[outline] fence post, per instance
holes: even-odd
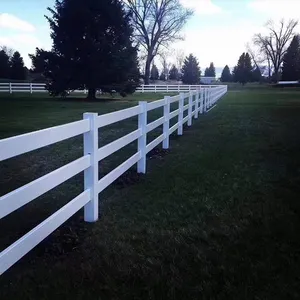
[[[9,93],[12,94],[12,85],[13,84],[9,83]]]
[[[156,94],[157,92],[157,86],[156,85],[154,86],[155,92]]]
[[[183,135],[183,113],[184,113],[183,111],[185,95],[184,93],[180,93],[179,106],[178,125],[179,123],[178,131],[178,135]]]
[[[195,99],[195,119],[198,119],[199,113],[199,90],[196,90]]]
[[[191,92],[190,91],[189,99],[188,114],[188,124],[186,125],[191,126],[192,124],[192,110],[193,106],[192,101],[193,103],[193,97]]]
[[[165,102],[164,107],[164,115],[163,132],[164,136],[163,145],[163,149],[168,149],[169,147],[169,128],[170,118],[169,113],[170,115],[170,96],[165,96],[164,98]]]
[[[167,92],[169,92],[169,86],[167,84]]]
[[[137,172],[145,174],[146,172],[146,156],[147,136],[147,102],[145,101],[140,101],[139,104],[141,111],[138,117],[138,127],[141,131],[142,135],[138,140],[138,150],[141,154],[141,158],[138,162],[137,165]]]
[[[209,107],[209,90],[207,87],[206,94],[207,94],[206,97],[206,111],[208,111]]]
[[[144,85],[142,85],[142,93],[144,93]]]
[[[191,90],[191,86],[189,84],[189,93]]]
[[[97,156],[98,148],[98,132],[97,121],[98,113],[84,113],[83,118],[90,120],[90,131],[84,134],[84,155],[90,155],[91,161],[91,166],[84,171],[84,190],[90,189],[91,193],[91,201],[86,204],[84,208],[84,220],[87,222],[96,222],[99,217],[99,212],[98,201],[99,203],[97,188],[97,184],[99,179],[98,162]]]
[[[31,82],[30,84],[30,93],[32,94],[33,93],[32,84]]]
[[[203,88],[200,88],[200,114],[203,114],[203,108],[204,94],[203,96],[204,92],[203,94]]]
[[[204,113],[206,113],[207,109],[207,88],[205,88],[204,91]]]

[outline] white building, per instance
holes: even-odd
[[[214,77],[201,77],[200,82],[203,84],[211,84],[215,82],[216,80],[216,78]]]

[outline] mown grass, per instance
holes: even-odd
[[[148,171],[146,176],[137,176],[134,170],[124,176],[115,184],[100,195],[102,219],[95,224],[87,224],[82,221],[82,211],[74,217],[0,278],[0,299],[236,299],[300,299],[299,257],[300,251],[299,228],[300,138],[298,132],[300,128],[300,93],[295,91],[254,90],[231,91],[215,109],[203,116],[179,138],[172,135],[170,152],[154,152],[148,162]],[[107,112],[136,104],[135,99],[130,102],[79,103],[45,100],[39,101],[16,99],[1,106],[1,137],[76,120],[85,110]],[[81,138],[0,163],[1,182],[0,187],[2,194],[81,155],[82,151]],[[78,176],[1,221],[0,244],[2,249],[45,217],[68,201],[81,190],[82,177]],[[133,119],[101,131],[100,145],[135,128],[137,121]],[[100,164],[101,174],[107,172],[136,149],[136,145],[132,145]],[[157,111],[150,119],[159,116]]]

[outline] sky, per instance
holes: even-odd
[[[270,19],[277,21],[283,18],[287,20],[291,18],[300,18],[300,0],[180,0],[185,7],[191,8],[195,11],[194,15],[188,22],[182,32],[184,40],[176,43],[170,46],[170,52],[173,49],[182,49],[186,55],[193,53],[198,59],[202,71],[209,66],[209,62],[214,62],[215,66],[222,69],[227,64],[232,68],[236,64],[239,57],[246,49],[246,44],[251,41],[254,34],[263,32],[264,24]],[[44,16],[47,12],[47,7],[53,7],[54,0],[0,0],[0,45],[5,45],[19,51],[23,57],[27,67],[32,66],[28,54],[35,52],[36,46],[47,50],[51,48],[50,32],[48,23]]]

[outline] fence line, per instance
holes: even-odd
[[[204,88],[220,87],[220,85],[142,85],[136,89],[136,93],[173,93],[188,92],[199,89]],[[0,83],[0,93],[3,92],[12,94],[13,93],[40,93],[49,92],[45,88],[47,84],[43,83]],[[87,94],[87,90],[74,90],[73,93],[80,93]]]
[[[147,167],[146,155],[161,142],[164,149],[169,149],[169,136],[176,131],[178,135],[183,135],[183,125],[187,122],[188,126],[192,125],[193,116],[196,120],[199,115],[208,111],[227,91],[227,86],[219,86],[217,87],[203,88],[187,93],[182,93],[173,97],[167,96],[164,99],[148,103],[144,101],[139,102],[138,106],[98,116],[98,113],[85,113],[82,120],[75,122],[13,137],[0,140],[0,161],[4,160],[80,135],[84,134],[84,152],[82,157],[23,186],[5,195],[0,198],[0,219],[4,217],[81,172],[84,171],[84,191],[79,195],[25,235],[0,253],[0,276],[7,270],[80,209],[84,206],[84,221],[89,222],[98,221],[99,211],[98,197],[100,193],[125,172],[137,163],[137,172],[145,174]],[[138,115],[138,129],[98,149],[98,129]],[[112,171],[99,180],[98,162],[129,144],[138,139],[138,147],[136,153]],[[146,122],[148,112],[163,107],[164,116],[150,123]],[[162,125],[163,133],[147,145],[147,133]],[[170,111],[171,103],[178,103],[178,109]],[[171,118],[177,118],[178,122],[170,128],[170,122]],[[189,110],[187,116],[183,118],[185,110]],[[188,104],[183,103],[188,97]]]

